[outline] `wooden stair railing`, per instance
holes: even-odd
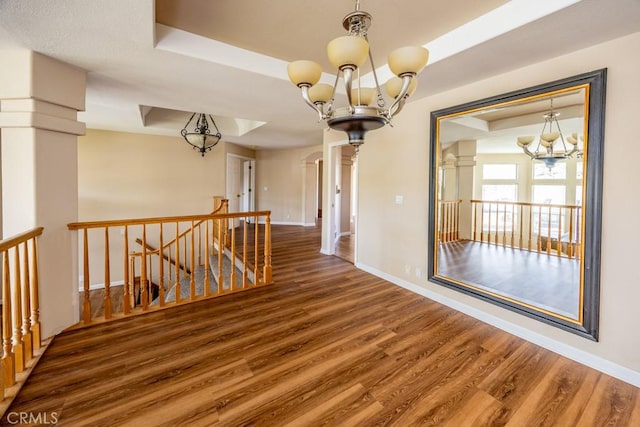
[[[438,234],[437,236],[440,243],[445,243],[459,240],[459,225],[460,205],[463,200],[452,200],[450,201],[439,201],[438,220]]]
[[[37,238],[43,234],[43,227],[38,227],[7,239],[0,241],[0,251],[2,262],[2,325],[1,332],[2,352],[0,381],[2,393],[2,406],[16,395],[18,390],[24,382],[44,348],[41,337],[41,331],[39,315],[39,290]]]
[[[82,325],[145,312],[205,298],[214,297],[272,283],[270,219],[270,211],[258,212],[220,213],[201,215],[74,223],[68,225],[69,230],[76,230],[80,233],[83,300]],[[100,279],[104,279],[104,319],[94,319],[89,291]],[[240,284],[236,280],[236,270],[232,263],[230,283],[226,284],[223,270],[224,246],[231,247],[230,259],[240,258],[242,269]],[[123,303],[121,312],[114,313],[110,288],[117,285],[123,285]],[[200,267],[203,275],[202,292],[197,293],[195,274],[187,275],[179,265],[185,266],[193,273]],[[211,289],[211,257],[217,257],[214,267],[218,275],[217,288]],[[139,276],[140,305],[135,303],[134,280]],[[158,299],[151,298],[150,286],[154,281],[159,287]],[[245,224],[238,229],[227,230],[231,220],[240,220]],[[142,243],[142,251],[133,252],[130,247],[136,241],[135,234]],[[237,255],[237,240],[242,240],[243,256]],[[175,300],[167,301],[166,292],[170,290],[175,291]],[[248,265],[253,267],[253,283],[249,282]],[[183,286],[188,286],[188,297],[182,298],[184,293]],[[253,250],[253,260],[249,260],[248,249]],[[162,252],[152,247],[167,248],[167,253]],[[122,263],[112,262],[114,257],[122,259]],[[121,238],[114,238],[118,230]],[[254,239],[249,242],[250,233]],[[100,251],[104,253],[102,257],[98,255]]]
[[[179,268],[187,274],[191,274],[191,271],[187,265],[181,264],[178,265],[176,261],[167,254],[162,253],[162,259],[168,262],[175,267]],[[159,249],[147,243],[146,242],[147,251],[147,255],[159,255],[160,251]],[[134,242],[141,246],[142,246],[143,242],[141,238],[136,238]],[[141,252],[133,252],[129,255],[134,256],[141,256]],[[171,246],[165,245],[164,249],[170,249]]]
[[[581,206],[577,205],[544,204],[523,202],[488,201],[484,200],[471,200],[473,216],[472,231],[472,240],[507,247],[515,248],[562,257],[579,259],[581,251]]]
[[[143,243],[142,239],[136,237],[135,242],[140,246],[145,245],[147,250],[146,252],[148,269],[152,271],[153,256],[163,257],[158,262],[168,261],[168,278],[170,282],[173,278],[177,282],[181,281],[178,270],[184,272],[186,276],[191,276],[193,269],[173,258],[172,253],[174,245],[176,249],[175,253],[179,256],[180,241],[182,241],[183,254],[187,254],[187,235],[197,228],[199,233],[198,246],[201,249],[202,235],[201,225],[205,222],[203,219],[192,224],[192,227],[188,228],[172,240],[164,244],[161,248],[157,248],[147,243]],[[216,196],[214,199],[214,209],[210,215],[221,214],[228,213],[228,199]],[[136,276],[136,258],[142,257],[142,252],[131,252],[129,258],[131,283],[141,276]],[[214,227],[213,241],[220,240],[216,234],[217,227]],[[198,265],[202,265],[201,256],[201,250],[198,250],[199,260]],[[151,303],[151,293],[147,293],[147,303]],[[132,301],[142,300],[142,297],[136,298],[131,294]],[[225,237],[228,229],[224,228]],[[211,280],[208,276],[205,280]],[[172,270],[172,265],[176,270]],[[178,290],[180,290],[179,283]]]
[[[164,245],[162,249],[163,259],[171,263],[175,267],[179,268],[189,274],[191,274],[191,270],[183,264],[177,265],[176,261],[168,255],[163,253],[166,250],[170,250],[175,243],[176,238]],[[217,196],[214,199],[214,209],[211,213],[211,215],[222,213],[228,213],[228,206],[229,202],[227,199]],[[147,243],[148,254],[158,254],[160,253],[159,249],[152,246]],[[183,238],[191,230],[185,230],[184,232],[180,233],[177,239]],[[140,245],[144,244],[140,238],[136,238],[135,242]],[[193,226],[198,227],[204,222],[203,221],[199,221]],[[141,253],[132,253],[131,256],[141,256]]]

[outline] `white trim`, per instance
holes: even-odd
[[[98,284],[94,284],[90,285],[89,289],[90,291],[95,290],[102,289],[106,288],[104,283],[96,283]],[[115,286],[123,286],[125,281],[121,280],[119,281],[111,282],[110,287],[111,288]],[[78,292],[84,292],[84,288],[83,286],[79,286],[78,290],[80,291]]]
[[[316,226],[316,223],[314,222],[310,222],[302,224],[303,226],[307,227]]]
[[[333,244],[334,248],[336,246],[341,236],[340,234],[337,234],[334,239]],[[335,248],[333,252],[332,254],[335,254]]]
[[[415,293],[445,305],[528,341],[551,351],[638,387],[640,387],[640,372],[625,367],[603,358],[571,346],[495,316],[483,311],[415,284],[383,272],[361,263],[357,263],[356,267]]]
[[[302,226],[306,226],[308,225],[302,222],[279,221],[271,221],[271,225],[283,225]],[[265,220],[259,220],[259,224],[265,224]],[[312,224],[310,225],[314,225],[316,224]]]

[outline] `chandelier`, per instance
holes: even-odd
[[[392,117],[399,113],[408,97],[414,92],[417,86],[416,75],[426,66],[429,51],[422,47],[402,47],[391,52],[388,56],[388,66],[396,76],[390,79],[385,85],[387,93],[393,100],[388,107],[382,95],[367,36],[372,18],[370,14],[360,10],[360,1],[356,0],[355,11],[346,15],[343,20],[343,28],[348,31],[348,35],[336,38],[328,43],[327,50],[329,61],[338,71],[333,86],[319,82],[322,72],[321,66],[314,61],[300,60],[289,63],[287,69],[291,82],[300,88],[305,102],[318,113],[319,120],[325,120],[330,128],[346,132],[350,143],[357,150],[364,141],[365,132],[383,127],[391,122]],[[365,87],[360,84],[360,67],[368,60],[372,71],[375,87]],[[336,91],[341,74],[343,78],[347,106],[334,106]]]
[[[208,115],[212,125],[216,132],[213,134],[209,128],[209,124],[206,115],[202,113],[199,114],[197,119],[195,122],[195,128],[193,132],[189,132],[187,129],[189,125],[197,113],[194,112],[181,131],[181,134],[184,138],[192,147],[194,149],[199,151],[203,157],[205,153],[211,150],[219,141],[221,139],[221,135],[211,115]]]
[[[535,150],[531,151],[529,147],[536,138],[533,136],[523,136],[517,137],[517,145],[523,149],[524,153],[528,155],[531,159],[542,161],[550,170],[561,160],[566,160],[570,158],[574,155],[581,156],[582,152],[578,146],[579,138],[576,132],[566,138],[566,143],[562,133],[557,118],[561,114],[553,110],[553,98],[550,101],[550,111],[544,115],[544,124]]]

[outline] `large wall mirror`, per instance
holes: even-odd
[[[598,321],[603,148],[606,68],[569,78],[436,111],[431,113],[431,168],[429,280],[458,290],[594,340],[598,338]]]

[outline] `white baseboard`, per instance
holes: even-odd
[[[102,289],[106,288],[104,283],[97,283],[99,284],[94,284],[90,285],[89,290],[95,290]],[[110,287],[111,288],[115,286],[123,286],[125,281],[121,280],[119,281],[111,282]],[[79,292],[83,292],[84,291],[84,287],[83,286],[79,286]]]
[[[302,222],[298,222],[278,221],[271,221],[271,224],[274,225],[289,225],[300,226],[304,226],[306,225]],[[260,220],[259,222],[260,224],[264,224],[265,223],[264,220]]]
[[[640,372],[624,367],[609,360],[584,351],[571,346],[490,314],[478,309],[415,284],[383,272],[361,263],[356,263],[356,267],[408,290],[452,308],[475,318],[551,351],[597,370],[640,388]]]

